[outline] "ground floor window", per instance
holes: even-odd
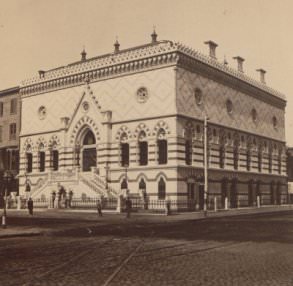
[[[160,178],[158,185],[158,199],[160,200],[164,200],[166,197],[166,186],[165,182],[163,178]]]

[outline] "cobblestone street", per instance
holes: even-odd
[[[281,214],[260,215],[217,218],[193,221],[174,221],[162,222],[158,219],[144,220],[133,218],[129,220],[121,219],[121,223],[111,223],[111,218],[104,218],[95,221],[87,220],[83,226],[81,220],[77,228],[40,236],[1,239],[0,249],[1,285],[99,285],[103,286],[126,285],[233,285],[293,285],[293,257],[292,253],[293,233],[293,215],[291,211]],[[39,218],[45,225],[50,223],[43,218]]]

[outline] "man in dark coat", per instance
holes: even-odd
[[[32,215],[33,215],[33,202],[32,198],[29,198],[27,205],[28,205],[29,214]]]
[[[101,218],[102,216],[102,205],[100,200],[98,200],[97,203],[97,208],[98,214]]]
[[[127,197],[125,202],[126,210],[126,218],[130,218],[131,211],[132,207],[132,202],[130,198],[128,197]]]

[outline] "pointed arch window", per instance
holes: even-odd
[[[224,146],[220,146],[219,151],[219,166],[220,168],[224,168],[225,164],[225,148]]]
[[[148,164],[148,142],[146,140],[146,135],[144,131],[141,131],[139,135],[138,150],[139,148],[139,165],[143,166]]]
[[[128,166],[129,166],[129,143],[127,143],[128,138],[125,132],[121,135],[120,144],[120,154],[121,166],[125,167]]]
[[[125,177],[121,183],[121,189],[128,189],[128,184],[126,179]]]
[[[54,171],[57,171],[59,168],[59,154],[58,150],[53,150],[52,153],[52,166]]]
[[[192,163],[192,132],[193,134],[191,127],[187,127],[185,131],[185,161],[186,165],[191,165]]]
[[[45,170],[45,157],[44,146],[42,143],[39,147],[39,172],[44,172]]]
[[[26,171],[27,173],[31,173],[32,171],[32,160],[33,156],[32,158],[32,153],[28,152],[26,154]]]
[[[247,158],[246,162],[247,160],[246,164],[247,162],[247,171],[250,171],[251,167],[251,152],[250,148],[249,148],[246,153],[246,158],[247,156],[246,160]]]
[[[158,183],[158,199],[160,200],[164,200],[166,197],[166,184],[163,178],[161,177]]]
[[[157,145],[158,147],[158,164],[166,164],[167,162],[167,153],[168,155],[167,145],[166,134],[165,130],[161,129],[160,129],[158,133]]]

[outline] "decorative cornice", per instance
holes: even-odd
[[[25,80],[21,83],[20,90],[22,96],[30,95],[77,85],[90,81],[96,81],[115,76],[136,72],[140,70],[148,70],[160,66],[166,66],[171,64],[176,64],[180,61],[184,64],[191,65],[195,65],[195,61],[203,65],[214,69],[232,77],[253,87],[279,99],[285,102],[285,96],[279,92],[269,87],[265,84],[257,81],[246,75],[218,61],[214,58],[204,55],[180,43],[174,43],[170,41],[161,41],[155,43],[144,45],[97,57],[84,61],[80,61],[69,65],[51,70],[45,72],[43,76]]]

